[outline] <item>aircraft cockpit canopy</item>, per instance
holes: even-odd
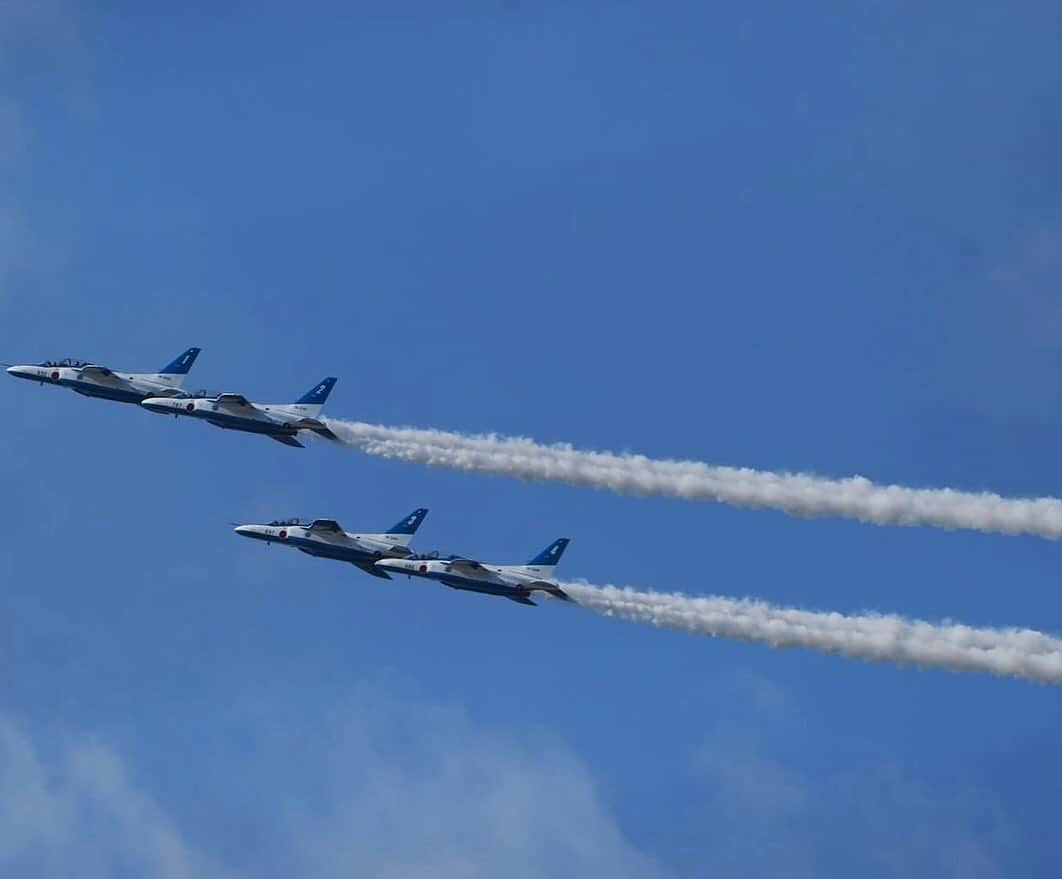
[[[89,361],[79,360],[71,358],[65,358],[61,360],[49,360],[38,364],[42,367],[54,367],[81,368],[89,365]]]
[[[274,520],[269,523],[269,527],[299,526],[304,523],[297,517],[295,518],[280,520]]]
[[[424,553],[414,554],[407,556],[407,560],[420,561],[435,561],[437,560],[450,561],[466,557],[454,555],[441,555],[439,551],[432,551]]]

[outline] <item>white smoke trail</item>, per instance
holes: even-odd
[[[1062,500],[1050,497],[1031,499],[1007,498],[991,493],[975,493],[946,489],[923,489],[892,485],[878,485],[860,476],[838,479],[710,465],[694,461],[657,460],[638,455],[578,450],[566,445],[543,445],[528,439],[464,435],[443,431],[387,427],[354,422],[328,420],[328,425],[344,443],[370,454],[433,466],[541,481],[554,481],[630,494],[670,496],[690,500],[710,500],[743,507],[770,508],[803,517],[842,517],[880,525],[928,525],[950,529],[968,529],[1012,535],[1027,534],[1053,539],[1062,538]]]
[[[634,591],[629,588],[562,583],[562,587],[576,604],[608,616],[693,633],[767,644],[777,648],[801,648],[865,660],[1017,677],[1040,683],[1062,684],[1062,640],[1033,630],[976,628],[953,624],[939,625],[892,616],[821,613],[775,607],[762,601]]]

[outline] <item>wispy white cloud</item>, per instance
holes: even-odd
[[[629,843],[603,804],[587,767],[567,749],[543,734],[534,737],[483,730],[454,708],[398,701],[379,693],[364,693],[335,713],[306,724],[291,716],[258,719],[268,727],[246,762],[232,769],[233,780],[261,794],[256,819],[269,836],[225,860],[198,845],[158,801],[138,785],[118,752],[87,737],[48,750],[10,721],[0,721],[0,874],[45,877],[133,875],[174,879],[244,875],[342,877],[513,877],[517,879],[573,875],[658,876],[656,865]],[[205,778],[202,808],[209,809],[209,781]]]
[[[124,875],[178,879],[208,875],[219,877],[230,875],[186,843],[164,810],[131,780],[122,760],[111,750],[88,739],[69,743],[53,753],[37,746],[27,734],[8,720],[0,720],[0,871],[6,875],[102,877]]]
[[[695,758],[696,773],[708,796],[703,818],[712,831],[701,855],[704,875],[813,877],[829,875],[953,877],[957,879],[992,879],[1009,874],[1004,865],[1019,847],[1013,827],[990,793],[943,782],[931,788],[885,757],[854,772],[828,766],[813,772],[799,756],[817,735],[828,734],[773,682],[752,674],[728,674],[711,679],[712,699],[739,707],[735,713],[719,713]]]

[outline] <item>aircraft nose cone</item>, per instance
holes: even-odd
[[[174,405],[176,401],[162,397],[149,397],[141,402],[141,406],[155,413],[168,414],[181,411],[178,405]]]
[[[6,371],[10,376],[21,378],[29,378],[34,377],[28,367],[22,366],[14,365],[7,368]]]
[[[235,526],[234,532],[242,537],[264,541],[268,543],[277,540],[284,540],[277,535],[267,533],[267,530],[261,526],[252,524]]]

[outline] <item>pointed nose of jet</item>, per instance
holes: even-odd
[[[12,365],[7,368],[6,372],[13,377],[41,381],[42,379],[40,368],[19,365]]]
[[[267,529],[261,525],[247,524],[234,527],[234,532],[239,535],[247,538],[270,541],[278,539],[277,535],[267,533]]]
[[[409,573],[413,567],[413,563],[406,560],[394,559],[382,559],[374,562],[374,567],[383,569],[386,571],[401,573]]]
[[[190,401],[178,398],[177,399],[166,397],[148,397],[142,401],[140,405],[150,411],[160,414],[184,414],[188,411],[192,411],[186,407],[191,406],[194,410],[194,404]]]

